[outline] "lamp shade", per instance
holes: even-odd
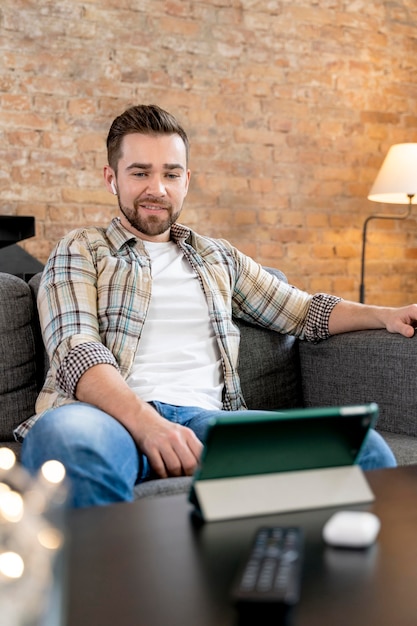
[[[417,203],[417,143],[403,143],[391,146],[380,169],[368,196],[368,200],[379,202],[397,204],[410,204],[410,196],[413,196],[411,203]]]

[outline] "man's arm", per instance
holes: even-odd
[[[191,429],[171,422],[162,417],[151,405],[141,399],[132,391],[114,366],[107,364],[98,364],[87,370],[79,380],[76,389],[76,399],[94,405],[117,419],[129,432],[142,452],[147,456],[150,464],[159,477],[164,478],[170,476],[192,475],[196,468],[202,451],[202,444]]]
[[[392,333],[399,333],[406,337],[413,337],[417,323],[417,305],[411,305],[399,308],[367,305],[357,303],[349,301],[342,300],[335,305],[330,314],[329,321],[329,331],[331,335],[358,330],[375,329],[385,328]]]

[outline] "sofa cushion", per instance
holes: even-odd
[[[9,441],[13,439],[12,430],[20,423],[33,414],[35,401],[37,396],[37,376],[35,355],[36,331],[33,325],[33,314],[34,308],[31,290],[23,280],[10,274],[0,273],[0,425],[0,441]]]
[[[391,448],[399,465],[403,466],[404,465],[417,464],[417,437],[384,431],[379,432]]]
[[[298,342],[294,337],[273,333],[269,330],[256,327],[242,321],[235,321],[241,331],[241,340],[238,369],[241,382],[242,391],[248,408],[264,410],[286,409],[299,407],[303,405],[300,381]]]
[[[181,494],[189,492],[192,484],[192,477],[187,477],[174,477],[162,479],[155,479],[143,482],[135,486],[134,491],[134,499],[143,498],[151,498],[160,496]]]

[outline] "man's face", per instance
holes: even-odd
[[[186,149],[183,141],[179,135],[147,135],[137,133],[124,136],[122,143],[122,155],[118,163],[117,180],[111,167],[105,168],[105,177],[108,187],[113,180],[117,188],[119,206],[121,213],[121,222],[123,226],[144,240],[153,241],[168,241],[170,237],[170,228],[180,215],[188,189],[190,174],[186,164]]]

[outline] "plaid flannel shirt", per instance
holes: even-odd
[[[61,240],[52,253],[45,267],[38,296],[38,306],[44,341],[50,361],[50,368],[36,404],[36,414],[15,428],[15,437],[21,441],[28,430],[47,409],[76,401],[75,392],[78,381],[87,369],[97,364],[108,363],[117,368],[125,380],[130,373],[150,302],[152,279],[151,261],[141,240],[121,226],[119,219],[114,218],[107,229],[96,227],[75,230]],[[226,241],[204,237],[179,224],[173,224],[170,236],[183,251],[198,276],[207,300],[210,316],[220,348],[224,378],[223,408],[230,411],[245,408],[237,372],[239,332],[232,320],[232,315],[281,333],[287,333],[313,342],[329,337],[328,321],[331,310],[340,299],[326,294],[310,295],[278,279]]]

